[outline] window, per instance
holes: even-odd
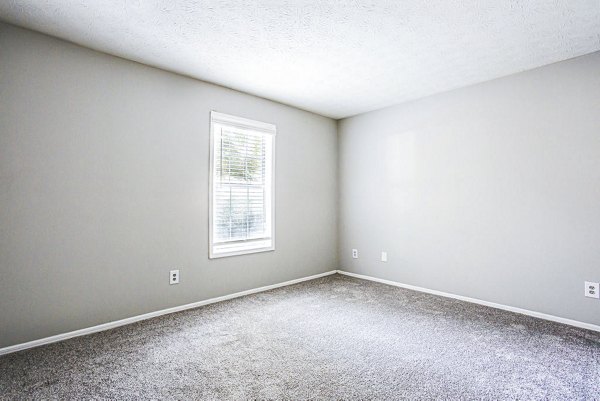
[[[274,197],[273,184],[274,146],[276,129],[274,125],[219,113],[212,111],[211,116],[211,161],[209,249],[209,257],[214,258],[274,250]]]

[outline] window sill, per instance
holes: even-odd
[[[211,259],[233,256],[272,251],[274,250],[274,245],[272,239],[264,240],[238,243],[229,243],[213,245],[211,247],[209,257]]]

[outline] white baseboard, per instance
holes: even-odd
[[[588,323],[582,322],[547,314],[519,308],[496,303],[459,295],[444,292],[416,286],[401,283],[393,281],[360,274],[337,270],[337,273],[357,278],[381,283],[412,290],[450,298],[477,304],[512,312],[547,320],[594,331],[600,332],[600,326]]]
[[[76,337],[107,330],[121,326],[167,314],[173,313],[206,305],[236,298],[294,284],[319,278],[329,275],[335,274],[337,270],[333,270],[327,272],[275,284],[239,292],[223,296],[192,303],[156,311],[90,327],[48,337],[6,347],[0,349],[0,355],[11,353]]]
[[[338,270],[333,270],[327,272],[266,286],[239,292],[223,296],[152,312],[94,326],[23,343],[0,348],[0,355],[7,354],[76,337],[103,331],[144,320],[164,315],[236,298],[302,282],[311,280],[337,273],[357,278],[381,283],[417,291],[473,303],[547,320],[595,331],[600,333],[600,326],[519,308],[504,305],[468,297],[406,284],[384,279]]]

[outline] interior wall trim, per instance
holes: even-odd
[[[94,326],[51,336],[27,342],[5,347],[0,349],[0,355],[3,355],[40,346],[57,342],[72,338],[90,334],[107,330],[137,322],[168,314],[196,308],[206,305],[224,301],[252,294],[258,293],[315,279],[334,274],[338,271],[332,270],[326,272],[283,282],[247,290],[209,299],[160,310]]]
[[[600,332],[600,326],[547,314],[539,312],[519,308],[469,297],[411,285],[385,279],[339,270],[337,270],[337,273],[355,278],[372,281],[389,285],[426,293],[464,301],[494,308],[521,314],[526,315],[545,320],[551,321],[598,332]]]
[[[332,270],[326,272],[283,282],[247,290],[209,299],[152,312],[73,331],[67,332],[31,341],[0,348],[0,355],[3,355],[65,340],[107,330],[137,322],[172,313],[200,307],[206,305],[262,292],[319,278],[337,273],[355,278],[377,282],[398,287],[468,302],[530,316],[537,318],[595,331],[600,333],[600,326],[547,314],[459,295],[444,292],[398,282],[340,270]]]

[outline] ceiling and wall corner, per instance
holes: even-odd
[[[243,1],[193,1],[189,0],[133,1],[109,0],[98,2],[79,0],[46,1],[32,0],[7,0],[0,3],[0,20],[55,36],[90,48],[273,100],[333,118],[343,118],[456,88],[512,74],[600,50],[600,0],[559,0],[529,1],[521,0],[419,1],[274,1],[251,3]]]

